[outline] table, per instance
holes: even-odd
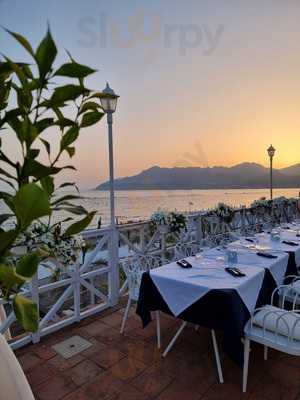
[[[224,333],[224,349],[233,360],[242,367],[243,361],[243,348],[241,340],[243,333],[244,327],[254,309],[270,302],[271,294],[277,285],[280,277],[278,272],[281,268],[281,279],[288,275],[297,273],[295,259],[295,254],[299,251],[293,248],[286,251],[276,250],[277,259],[268,259],[260,257],[249,250],[248,254],[240,254],[238,267],[248,275],[244,278],[233,278],[224,271],[224,262],[221,255],[215,253],[221,254],[222,250],[211,249],[201,258],[192,257],[186,259],[193,264],[193,269],[183,270],[175,263],[171,263],[159,268],[143,274],[137,307],[137,314],[142,318],[144,328],[151,320],[151,311],[160,310],[188,322],[214,329],[221,329]]]

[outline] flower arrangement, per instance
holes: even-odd
[[[226,223],[231,223],[234,217],[235,212],[234,208],[224,203],[219,202],[215,209],[211,210],[210,215],[212,215],[216,216],[222,221]]]
[[[186,228],[186,218],[184,214],[174,211],[170,212],[167,210],[161,209],[159,209],[151,215],[150,222],[150,226],[152,231],[154,231],[160,226],[164,226],[169,228],[170,232],[177,233]]]
[[[268,200],[264,197],[263,197],[259,199],[254,201],[255,202],[251,203],[251,208],[260,210],[265,211],[270,211],[272,208],[272,200]]]
[[[26,251],[33,251],[39,248],[43,253],[45,259],[55,259],[58,263],[64,267],[75,265],[79,255],[85,248],[85,243],[81,235],[67,236],[62,232],[61,224],[59,223],[50,227],[46,224],[40,221],[30,226],[20,237],[16,245],[19,246],[26,246]]]

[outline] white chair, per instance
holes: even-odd
[[[291,303],[295,303],[295,305],[300,305],[300,276],[296,275],[290,275],[285,277],[285,279],[290,279],[290,283],[288,285],[284,285],[280,288],[279,293],[279,303],[280,307],[285,308],[280,304],[283,304],[287,302],[291,304]]]
[[[194,256],[201,251],[201,246],[198,244],[194,242],[178,242],[175,247],[174,250],[174,256],[173,260],[176,261],[186,257]]]
[[[127,279],[128,287],[128,300],[122,322],[120,332],[122,334],[124,333],[125,325],[128,318],[129,313],[132,302],[137,302],[139,297],[139,293],[141,281],[143,273],[148,271],[151,269],[161,266],[161,259],[159,256],[151,255],[139,255],[128,258],[121,263],[123,269]],[[159,311],[156,311],[157,335],[157,345],[159,349],[161,345],[160,330],[160,324]]]
[[[246,393],[248,375],[248,371],[250,347],[250,340],[264,345],[264,359],[267,360],[267,353],[268,347],[292,355],[300,356],[300,310],[296,310],[298,294],[294,294],[292,301],[289,300],[293,293],[290,285],[282,285],[275,289],[272,295],[271,304],[260,308],[256,309],[245,327],[244,354],[243,381],[243,392]],[[275,294],[278,295],[280,308],[273,305]],[[289,310],[284,309],[287,301],[293,309]],[[287,300],[287,293],[290,298]]]

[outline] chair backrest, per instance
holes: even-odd
[[[293,348],[294,346],[299,352],[300,344],[300,310],[296,308],[300,293],[295,292],[293,289],[293,285],[280,285],[273,291],[271,299],[271,305],[264,306],[255,310],[251,318],[251,328],[255,325],[260,327],[263,332],[263,337],[265,337],[268,331],[273,334],[273,341],[278,344],[280,342],[281,347],[284,342],[281,338],[286,338],[286,346]],[[273,304],[279,302],[279,307]],[[286,309],[287,305],[290,309]]]
[[[121,262],[122,267],[124,271],[128,282],[129,296],[131,299],[137,301],[138,299],[140,286],[141,282],[142,274],[154,268],[161,266],[162,262],[160,256],[148,254],[143,255],[137,255],[128,258]]]
[[[271,305],[273,305],[277,302],[280,308],[285,309],[291,309],[294,311],[299,308],[300,300],[300,276],[291,275],[284,278],[287,279],[291,282],[288,284],[278,286],[273,292],[271,298]]]
[[[198,244],[194,242],[178,242],[175,247],[174,252],[174,261],[176,261],[186,257],[194,256],[195,255],[201,251],[201,246]]]

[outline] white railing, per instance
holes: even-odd
[[[24,293],[38,303],[40,313],[39,330],[33,334],[22,332],[17,324],[13,310],[9,304],[0,304],[2,311],[1,315],[6,314],[6,318],[0,319],[0,333],[8,333],[12,336],[9,341],[14,349],[32,342],[37,343],[41,337],[103,310],[116,304],[118,300],[127,290],[127,283],[125,279],[119,283],[120,275],[119,264],[120,260],[131,256],[152,254],[161,256],[162,264],[173,258],[175,246],[179,243],[190,242],[200,245],[205,239],[211,246],[231,239],[230,234],[244,234],[271,227],[279,223],[287,222],[300,217],[296,203],[287,206],[278,205],[268,212],[258,212],[250,208],[241,208],[235,211],[234,218],[229,222],[223,221],[204,212],[187,215],[187,229],[179,234],[171,233],[164,227],[158,227],[155,231],[151,230],[149,221],[121,225],[113,232],[108,228],[85,231],[83,235],[85,239],[92,247],[76,265],[63,271],[59,277],[39,280],[36,275]]]

